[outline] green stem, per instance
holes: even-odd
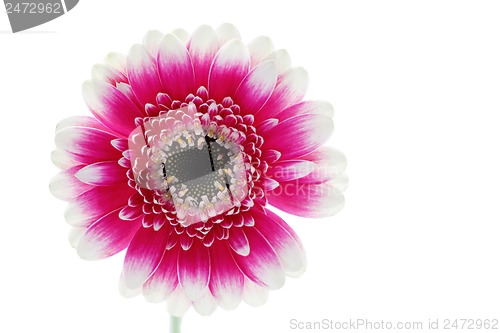
[[[170,327],[170,333],[179,333],[181,332],[180,329],[182,317],[171,316]]]

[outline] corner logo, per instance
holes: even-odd
[[[25,30],[45,23],[65,14],[76,6],[79,0],[4,0],[5,7],[13,33]]]

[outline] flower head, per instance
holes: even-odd
[[[224,24],[215,31],[210,26],[201,26],[189,37],[182,31],[165,35],[153,30],[146,35],[142,44],[133,45],[126,57],[113,52],[106,59],[106,63],[93,68],[93,78],[83,85],[84,98],[94,117],[83,116],[66,119],[57,126],[53,161],[62,170],[51,182],[52,194],[69,202],[65,215],[67,222],[73,226],[72,241],[80,257],[91,260],[102,259],[127,249],[120,284],[124,294],[142,293],[152,303],[167,300],[169,312],[179,316],[192,305],[200,314],[211,314],[218,305],[227,309],[235,308],[242,299],[256,305],[264,302],[268,290],[281,288],[287,275],[296,277],[304,271],[306,263],[303,247],[297,235],[269,206],[303,217],[331,216],[342,208],[346,178],[344,174],[345,158],[338,150],[323,146],[333,131],[333,110],[329,102],[301,101],[306,93],[307,73],[301,68],[291,67],[289,56],[284,50],[274,51],[271,40],[260,36],[245,46],[233,25]]]

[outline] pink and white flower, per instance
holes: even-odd
[[[49,186],[55,196],[69,202],[64,217],[72,227],[71,240],[81,258],[92,260],[102,259],[127,249],[120,283],[124,295],[143,294],[149,302],[167,301],[170,314],[181,316],[191,305],[201,314],[211,314],[218,305],[226,309],[235,308],[242,299],[253,305],[263,304],[269,290],[281,288],[287,275],[296,277],[304,271],[306,263],[304,249],[297,235],[269,206],[303,217],[320,217],[333,215],[342,208],[344,200],[342,193],[347,183],[344,154],[335,149],[323,146],[333,131],[333,110],[329,102],[303,101],[308,82],[306,70],[292,66],[286,50],[275,50],[269,38],[260,36],[245,46],[233,25],[225,24],[215,30],[208,26],[200,26],[190,37],[182,30],[164,35],[156,30],[147,33],[142,44],[133,45],[127,56],[114,53],[93,68],[92,79],[83,85],[84,98],[93,116],[70,117],[57,125],[55,141],[57,148],[53,153],[53,161],[61,170]]]

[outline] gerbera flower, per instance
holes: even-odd
[[[201,26],[189,37],[181,30],[165,35],[157,31],[147,33],[142,44],[133,45],[127,56],[112,53],[106,59],[105,64],[94,66],[91,80],[83,85],[83,96],[94,117],[80,116],[64,120],[57,126],[53,161],[62,170],[51,182],[51,191],[56,197],[70,202],[64,216],[73,227],[71,240],[81,258],[92,260],[105,258],[127,249],[120,284],[125,295],[142,292],[147,300],[157,302],[167,300],[169,312],[179,317],[192,305],[201,314],[210,314],[219,306],[228,309],[235,308],[242,299],[253,305],[264,303],[268,290],[282,287],[286,275],[297,276],[304,271],[306,263],[303,247],[297,235],[269,206],[303,217],[331,216],[342,208],[344,199],[342,194],[347,182],[344,174],[345,158],[338,150],[322,146],[331,135],[333,110],[329,102],[303,101],[308,81],[307,73],[301,67],[291,67],[290,58],[284,49],[275,51],[269,38],[260,36],[245,46],[233,25],[225,24],[215,30],[208,26]]]

